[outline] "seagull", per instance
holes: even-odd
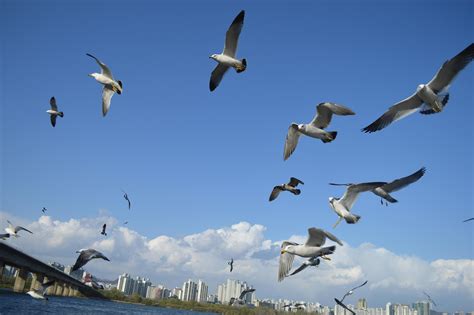
[[[91,260],[94,259],[101,258],[105,260],[110,261],[110,260],[101,253],[93,249],[82,249],[78,251],[75,252],[80,254],[71,270],[71,272],[77,270],[82,267],[86,264]]]
[[[352,315],[356,315],[356,313],[352,310],[350,309],[344,304],[336,298],[334,299],[336,302],[336,303],[345,309],[349,311]]]
[[[428,298],[429,302],[433,304],[434,306],[438,306],[437,305],[427,293],[423,291],[423,294]]]
[[[392,192],[395,192],[419,180],[426,172],[426,168],[423,167],[418,170],[412,174],[402,178],[397,179],[389,183],[384,183],[384,185],[377,187],[372,190],[373,193],[381,198],[381,204],[383,204],[383,198],[387,201],[391,203],[399,202],[389,194]],[[330,185],[341,186],[349,186],[353,184],[340,184],[330,183]],[[388,204],[386,201],[386,206]]]
[[[236,17],[230,26],[226,33],[226,37],[224,49],[222,54],[212,54],[209,58],[213,59],[218,62],[218,64],[211,74],[210,83],[210,91],[214,91],[220,83],[224,75],[230,67],[235,68],[237,73],[242,72],[246,70],[247,64],[246,59],[239,60],[235,58],[236,51],[237,49],[239,36],[244,22],[245,11],[243,9]]]
[[[304,185],[304,183],[300,180],[296,178],[292,177],[291,176],[289,184],[283,184],[275,186],[274,187],[269,198],[269,201],[272,201],[276,199],[279,195],[281,191],[288,191],[294,194],[294,195],[298,195],[301,193],[300,189],[296,189],[299,183],[300,184]]]
[[[244,299],[246,295],[255,291],[255,289],[247,289],[243,291],[242,291],[239,297],[237,298],[232,297],[230,300],[229,305],[241,305],[245,304]]]
[[[234,271],[233,270],[233,267],[234,261],[232,257],[230,262],[228,262],[228,264],[230,267],[230,272]]]
[[[431,81],[426,84],[420,84],[414,94],[389,108],[384,114],[371,124],[361,130],[367,133],[371,133],[382,129],[394,122],[414,113],[419,110],[421,114],[432,114],[441,112],[446,105],[449,99],[449,94],[447,91],[450,85],[457,75],[461,71],[471,62],[474,57],[474,43],[472,43],[457,55],[443,64]]]
[[[109,111],[111,99],[115,92],[120,95],[122,92],[122,82],[119,80],[115,80],[110,69],[103,63],[99,59],[88,53],[86,55],[96,60],[99,65],[101,69],[101,73],[93,73],[88,75],[96,79],[95,80],[104,85],[102,96],[102,111],[104,117],[107,113]]]
[[[23,230],[32,234],[34,233],[24,227],[18,226],[14,227],[12,223],[11,222],[7,220],[7,221],[9,225],[6,229],[5,227],[5,231],[11,236],[19,237],[19,235],[17,233],[21,230]]]
[[[124,225],[128,224],[128,221],[126,221],[123,223]]]
[[[10,234],[8,233],[4,234],[0,234],[0,239],[5,240],[10,237]]]
[[[48,288],[54,284],[55,280],[51,280],[40,285],[40,287],[38,290],[34,289],[31,290],[27,292],[27,294],[36,299],[43,299],[48,300],[48,297],[45,296],[45,294]]]
[[[353,288],[346,293],[345,294],[341,300],[340,299],[341,303],[342,303],[346,297],[353,294],[355,290],[367,284],[368,282],[369,281],[365,281],[364,283],[360,285]]]
[[[130,211],[131,206],[131,202],[129,198],[127,193],[123,190],[121,191],[125,194],[123,196],[126,201],[128,202],[128,207]]]
[[[321,247],[326,243],[326,237],[342,246],[344,244],[334,235],[324,230],[312,227],[308,229],[308,238],[305,244],[301,245],[297,243],[288,241],[284,241],[281,246],[281,250],[278,275],[278,281],[282,281],[288,274],[292,266],[295,255],[302,257],[320,257],[327,260],[331,259],[325,255],[333,254],[337,246]]]
[[[474,216],[473,218],[470,218],[463,221],[464,222],[466,222],[474,220]]]
[[[329,102],[325,102],[317,105],[317,114],[309,124],[298,124],[293,122],[290,126],[287,134],[284,149],[284,160],[287,160],[295,150],[298,143],[299,138],[301,134],[314,138],[321,139],[324,144],[333,141],[337,135],[337,131],[326,131],[323,129],[327,128],[331,121],[333,114],[342,116],[355,115],[355,113],[350,109],[344,106]]]
[[[42,211],[44,214],[47,210],[44,206],[41,211]]]
[[[376,188],[382,186],[386,184],[386,182],[367,182],[369,183],[351,184],[338,184],[330,183],[330,185],[341,185],[348,186],[346,191],[342,198],[338,198],[332,197],[329,198],[329,203],[331,207],[336,213],[339,217],[338,221],[333,225],[334,229],[340,222],[343,218],[349,224],[354,224],[358,222],[361,217],[358,215],[351,213],[351,209],[359,194],[360,193],[368,191],[372,191]]]
[[[51,124],[54,128],[56,124],[56,118],[57,116],[64,117],[64,113],[63,112],[59,112],[58,109],[54,95],[52,98],[51,96],[50,103],[51,109],[46,111],[46,112],[50,114],[50,115]]]
[[[312,266],[317,267],[320,263],[320,259],[316,257],[311,257],[311,258],[304,262],[299,268],[292,272],[289,276],[295,275],[296,274],[310,266]]]
[[[102,227],[102,229],[101,234],[105,236],[107,236],[106,229],[106,224],[104,223]]]

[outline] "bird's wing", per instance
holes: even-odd
[[[350,309],[344,304],[342,302],[335,298],[336,303],[342,307],[347,310],[351,313],[353,314],[351,315],[355,315],[355,312]]]
[[[71,270],[72,271],[78,270],[79,269],[83,266],[90,260],[89,257],[89,250],[85,250],[87,251],[82,251],[79,255],[76,261]]]
[[[15,232],[20,232],[18,231],[23,230],[32,234],[34,233],[29,230],[21,226],[16,226],[15,228]]]
[[[333,114],[340,115],[356,115],[353,111],[346,107],[342,105],[334,104],[336,103],[324,102],[326,103],[321,103],[317,105],[317,114],[313,119],[310,124],[318,128],[323,129],[327,127],[330,123]]]
[[[281,187],[279,186],[274,186],[274,187],[269,198],[269,201],[272,201],[276,199],[280,193],[281,191]]]
[[[51,280],[42,284],[40,284],[40,288],[39,288],[41,291],[43,296],[45,294],[48,288],[54,284],[55,280]]]
[[[217,88],[221,81],[224,75],[227,71],[230,68],[227,66],[219,63],[213,71],[211,75],[209,86],[210,87],[210,91],[214,91]]]
[[[54,95],[53,97],[51,97],[50,101],[50,105],[52,110],[56,111],[58,110],[56,102]]]
[[[470,218],[463,221],[464,222],[466,222],[474,220],[474,216],[473,218]]]
[[[255,291],[255,289],[247,289],[243,291],[242,291],[239,297],[239,300],[242,300],[245,296],[246,294],[251,293]]]
[[[88,53],[86,55],[90,57],[91,57],[96,60],[96,61],[99,65],[101,69],[101,73],[106,76],[113,80],[114,80],[111,70],[103,63],[97,58],[94,56]]]
[[[360,285],[355,287],[350,290],[351,291],[353,291],[367,284],[368,283],[367,279],[365,282]]]
[[[289,271],[291,270],[294,259],[294,255],[286,252],[282,254],[280,254],[279,266],[278,281],[282,281],[288,274]],[[284,249],[286,246],[291,245],[296,245],[296,243],[285,241],[281,244],[281,249]]]
[[[245,12],[243,9],[236,17],[230,26],[227,32],[226,33],[226,37],[224,49],[223,54],[228,56],[234,58],[237,49],[239,37],[243,24],[244,20]]]
[[[415,93],[409,97],[394,105],[387,111],[375,121],[361,130],[367,133],[371,133],[382,129],[388,126],[393,122],[401,119],[417,111],[423,102]]]
[[[103,89],[102,98],[102,105],[103,117],[104,115],[105,117],[109,110],[111,102],[111,99],[114,94],[114,90],[109,86],[105,85]]]
[[[305,269],[310,265],[304,263],[303,264],[289,275],[290,276],[294,275],[300,272]]]
[[[299,139],[300,133],[296,124],[291,124],[288,130],[288,131],[285,142],[284,151],[284,160],[287,160],[294,151],[296,148]]]
[[[385,192],[390,193],[396,191],[405,187],[415,182],[421,178],[424,174],[426,170],[425,166],[414,173],[408,176],[401,178],[395,180],[381,187]]]
[[[432,79],[427,85],[436,93],[438,93],[448,88],[451,83],[460,71],[461,71],[471,62],[474,57],[474,43],[471,43],[468,47],[451,59],[446,61],[441,67],[436,74]]]
[[[300,180],[296,178],[292,177],[291,176],[290,181],[288,184],[293,187],[295,187],[299,184],[305,185],[304,184],[301,180]]]
[[[346,191],[340,201],[349,212],[351,209],[359,194],[359,193],[369,191],[376,188],[386,184],[386,182],[367,182],[369,183],[365,183],[355,184],[349,185]]]
[[[336,237],[336,236],[329,232],[324,230],[322,230],[326,236],[328,238],[334,242],[338,243],[341,246],[343,246],[343,244],[341,240]]]
[[[317,247],[321,246],[325,243],[326,239],[326,235],[324,230],[312,227],[308,229],[308,238],[305,244],[307,246],[317,246]]]
[[[55,115],[50,115],[50,118],[51,124],[54,128],[56,124],[56,122],[57,116]]]

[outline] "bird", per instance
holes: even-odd
[[[44,206],[41,211],[42,211],[44,214],[47,210]]]
[[[347,292],[345,294],[341,300],[339,301],[343,302],[346,297],[353,294],[355,290],[367,284],[368,283],[367,279],[365,282],[360,285],[355,287],[351,289]]]
[[[306,124],[298,124],[293,122],[289,127],[284,146],[284,160],[287,160],[295,150],[298,143],[299,138],[302,134],[314,138],[320,139],[324,144],[333,141],[337,135],[337,131],[326,131],[323,129],[327,128],[331,121],[333,114],[342,116],[355,115],[353,111],[345,106],[329,102],[324,102],[317,105],[316,109],[317,111],[316,115],[310,123]]]
[[[131,206],[131,202],[129,198],[127,193],[123,190],[121,191],[125,194],[123,196],[126,201],[128,202],[128,207],[130,211]]]
[[[298,268],[289,275],[290,276],[294,275],[300,272],[310,266],[312,266],[317,267],[320,263],[320,259],[316,257],[311,257],[306,261]]]
[[[124,225],[128,224],[128,221],[126,221],[123,223]]]
[[[10,234],[8,233],[4,233],[6,234],[0,234],[0,239],[5,240],[10,237]]]
[[[470,218],[463,221],[464,222],[466,222],[474,220],[474,216],[473,218]]]
[[[331,259],[326,255],[332,254],[335,250],[337,246],[321,247],[326,243],[326,237],[342,246],[344,244],[334,235],[324,230],[313,227],[308,229],[308,238],[305,244],[301,245],[297,243],[288,241],[284,241],[281,246],[280,258],[279,262],[278,281],[281,281],[285,278],[292,267],[293,260],[295,255],[302,257],[320,257],[327,260]]]
[[[339,301],[337,298],[333,299],[337,302],[336,303],[345,309],[349,311],[352,315],[356,315],[356,314],[353,310],[349,309],[346,305],[341,302],[343,301]]]
[[[298,184],[300,184],[304,185],[304,183],[300,180],[294,177],[291,177],[289,183],[287,184],[283,184],[275,186],[274,187],[270,195],[269,200],[270,202],[276,199],[279,195],[281,191],[288,191],[294,194],[294,195],[298,195],[301,193],[300,189],[297,189]]]
[[[474,43],[471,43],[470,45],[450,60],[445,61],[433,78],[426,84],[420,84],[417,88],[416,92],[409,97],[399,102],[391,107],[381,116],[375,121],[362,129],[363,132],[372,133],[380,130],[386,127],[392,123],[418,111],[422,114],[432,114],[441,112],[446,105],[449,99],[449,94],[447,91],[450,85],[457,75],[471,62],[474,57]]]
[[[386,184],[385,182],[366,182],[368,183],[352,184],[338,184],[330,183],[330,185],[342,185],[347,186],[346,192],[344,194],[341,198],[330,197],[329,200],[330,207],[332,208],[339,217],[338,221],[333,225],[334,229],[340,222],[343,218],[348,224],[354,224],[358,222],[361,217],[357,215],[350,212],[357,198],[360,193],[373,190],[378,187],[382,186]]]
[[[245,289],[245,290],[241,292],[240,296],[237,298],[232,297],[230,300],[229,305],[244,305],[245,303],[244,299],[246,295],[255,291],[257,289]]]
[[[57,106],[55,96],[51,97],[50,102],[51,109],[50,109],[46,111],[50,116],[50,117],[51,124],[54,128],[56,124],[56,120],[57,116],[62,117],[64,117],[64,113],[58,111],[58,107]]]
[[[433,304],[434,306],[438,306],[437,305],[432,299],[430,296],[430,295],[423,291],[423,294],[427,297],[429,302]]]
[[[230,259],[232,260],[228,262],[228,264],[230,267],[230,272],[234,271],[233,270],[233,266],[234,262],[233,258]]]
[[[102,229],[101,234],[105,236],[107,236],[106,229],[106,224],[104,223],[102,227]]]
[[[247,66],[247,62],[245,58],[241,60],[236,59],[236,52],[239,38],[244,20],[245,12],[243,9],[233,21],[226,33],[225,45],[222,54],[213,54],[209,57],[219,63],[218,64],[211,75],[209,86],[211,92],[215,90],[220,83],[224,75],[230,67],[234,68],[238,74],[246,70]]]
[[[34,233],[25,228],[20,226],[15,226],[15,228],[11,222],[7,220],[7,221],[9,225],[6,229],[5,227],[5,231],[11,236],[19,237],[19,235],[17,233],[22,230],[23,230],[32,234]]]
[[[122,82],[119,80],[115,80],[110,69],[96,57],[88,53],[86,55],[96,60],[99,65],[101,69],[101,73],[93,73],[88,75],[95,79],[95,80],[104,85],[102,95],[102,111],[104,118],[109,110],[112,96],[115,92],[120,95],[122,94]]]
[[[33,289],[27,292],[27,294],[36,299],[43,299],[48,300],[48,297],[45,296],[45,294],[48,288],[54,284],[55,280],[50,280],[50,281],[40,284],[40,287],[37,289]]]
[[[400,178],[388,183],[386,182],[381,186],[377,187],[372,190],[373,193],[381,198],[381,203],[383,206],[383,199],[387,200],[386,201],[386,205],[388,205],[387,201],[391,203],[399,202],[389,194],[392,192],[395,192],[419,180],[426,172],[426,168],[423,167],[418,170],[412,174],[402,178]],[[349,186],[353,184],[342,184],[330,183],[330,185],[341,186]]]
[[[109,259],[100,252],[94,249],[82,249],[78,251],[75,252],[80,254],[77,259],[71,270],[71,272],[77,270],[82,267],[90,261],[90,260],[99,258],[103,259],[107,261],[111,261]]]

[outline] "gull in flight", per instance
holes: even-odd
[[[234,262],[233,258],[230,259],[232,260],[228,262],[228,264],[230,267],[230,272],[234,271],[233,270],[233,266]]]
[[[330,197],[329,199],[329,203],[331,207],[339,217],[338,221],[333,225],[334,229],[340,222],[343,218],[348,224],[354,224],[358,222],[361,217],[357,215],[350,212],[357,198],[360,193],[368,191],[372,191],[376,188],[382,186],[386,184],[385,182],[367,182],[369,183],[351,184],[337,184],[329,183],[332,185],[344,185],[348,187],[344,195],[340,198]]]
[[[131,202],[129,198],[127,193],[126,192],[122,190],[122,191],[124,194],[123,196],[126,201],[128,202],[128,207],[130,211],[131,206]]]
[[[100,258],[105,260],[110,261],[108,258],[101,253],[93,249],[82,249],[78,251],[75,252],[80,254],[71,270],[71,272],[77,270],[82,267],[90,261],[90,260]]]
[[[317,257],[311,257],[306,261],[298,268],[289,275],[290,276],[294,275],[300,272],[310,266],[312,266],[317,267],[320,263],[320,259]]]
[[[21,230],[23,230],[32,234],[34,233],[25,228],[20,226],[15,226],[15,228],[11,222],[7,220],[7,221],[9,225],[5,230],[9,235],[10,236],[20,237],[19,236],[17,233]]]
[[[337,135],[337,131],[326,131],[323,129],[327,128],[331,121],[333,114],[342,116],[351,115],[355,115],[355,113],[350,109],[344,106],[329,102],[325,102],[317,105],[317,114],[309,124],[298,124],[293,122],[290,126],[287,134],[284,149],[284,160],[287,160],[295,150],[298,143],[299,138],[302,134],[314,138],[320,139],[324,144],[333,141]]]
[[[119,80],[115,80],[110,69],[103,63],[98,59],[92,55],[87,53],[86,55],[96,60],[99,65],[101,69],[101,73],[93,73],[88,75],[96,79],[95,80],[104,85],[103,89],[102,98],[102,111],[104,117],[107,113],[109,111],[111,99],[115,92],[120,95],[122,92],[122,82]]]
[[[42,211],[44,214],[47,210],[44,206],[41,211]]]
[[[430,296],[430,295],[423,291],[423,294],[427,297],[429,302],[433,304],[434,306],[438,306],[437,305],[432,299]]]
[[[447,91],[450,85],[457,75],[471,62],[474,57],[474,43],[472,43],[457,55],[443,64],[431,81],[426,84],[420,84],[414,94],[389,108],[384,114],[371,124],[361,130],[367,133],[371,133],[383,129],[392,123],[418,111],[422,114],[432,114],[441,112],[449,99],[449,94]]]
[[[242,291],[239,297],[237,298],[232,297],[229,302],[229,305],[244,305],[245,303],[244,299],[246,295],[255,291],[257,289],[247,289],[243,291]]]
[[[45,296],[45,294],[48,288],[54,284],[55,280],[51,280],[40,285],[39,289],[34,289],[27,292],[27,294],[36,299],[43,299],[48,300],[48,297]]]
[[[104,223],[102,227],[101,235],[107,236],[106,229],[106,224]]]
[[[387,201],[391,203],[399,202],[389,194],[396,191],[397,191],[419,180],[426,172],[426,168],[422,166],[422,168],[418,170],[412,174],[402,178],[397,179],[389,183],[384,183],[384,185],[377,187],[372,190],[373,193],[381,198],[381,204],[383,204],[383,199],[387,200],[386,201],[386,205],[388,205]],[[340,184],[330,183],[330,185],[341,186],[349,186],[353,184]]]
[[[466,222],[474,220],[474,216],[473,218],[470,218],[463,221],[464,222]]]
[[[237,73],[242,72],[246,70],[247,64],[246,59],[239,60],[235,58],[239,37],[244,21],[245,12],[243,9],[236,17],[230,26],[226,33],[226,37],[224,49],[221,54],[212,54],[209,58],[213,59],[218,62],[218,64],[211,74],[210,83],[210,91],[214,91],[220,83],[224,75],[230,67],[235,68]]]
[[[274,187],[269,198],[269,201],[272,201],[276,199],[282,191],[288,191],[294,194],[294,195],[298,195],[301,193],[300,189],[297,189],[298,184],[300,184],[304,185],[304,183],[300,180],[296,178],[292,177],[291,176],[289,183],[275,186]]]
[[[54,128],[56,124],[56,120],[57,116],[62,117],[64,116],[63,112],[59,112],[58,109],[54,95],[52,98],[51,96],[50,103],[51,109],[50,109],[46,111],[50,115],[51,124]]]
[[[367,281],[366,281],[360,285],[355,287],[351,289],[346,293],[345,294],[341,300],[339,301],[342,302],[343,302],[346,297],[353,294],[355,290],[367,284],[369,282]]]
[[[342,246],[344,244],[334,235],[324,230],[312,227],[308,229],[308,238],[305,244],[302,245],[294,242],[286,241],[282,242],[279,264],[278,281],[282,281],[288,274],[292,266],[295,255],[308,258],[311,257],[320,257],[327,260],[331,259],[325,255],[333,254],[337,246],[321,247],[326,243],[326,237]]]

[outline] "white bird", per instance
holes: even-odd
[[[326,237],[342,246],[344,244],[334,235],[324,230],[312,227],[308,229],[308,238],[305,244],[301,245],[297,243],[288,241],[284,241],[281,246],[281,250],[279,264],[278,281],[282,281],[288,274],[292,266],[295,255],[302,257],[320,257],[324,259],[331,259],[325,255],[333,254],[337,246],[321,247],[326,243]]]
[[[449,99],[449,94],[447,91],[450,85],[457,75],[461,71],[471,62],[474,57],[474,43],[472,43],[457,55],[443,64],[431,81],[426,84],[420,84],[414,94],[389,108],[384,114],[371,124],[361,130],[367,133],[371,133],[382,129],[394,122],[414,113],[419,110],[421,114],[431,114],[441,112]]]
[[[58,109],[54,95],[52,98],[51,96],[50,103],[51,109],[46,111],[49,115],[50,113],[50,118],[52,126],[55,127],[56,123],[56,118],[57,116],[62,117],[64,117],[64,113],[63,112],[59,112]]]
[[[34,233],[25,228],[20,226],[15,226],[15,228],[11,222],[7,220],[7,221],[9,225],[5,230],[9,235],[10,236],[19,237],[19,235],[17,233],[22,230],[23,230],[32,234]]]
[[[45,295],[46,292],[48,288],[54,284],[55,280],[52,280],[45,283],[41,284],[39,289],[38,290],[34,289],[27,292],[27,294],[36,299],[43,299],[48,300],[48,299]]]
[[[300,189],[297,189],[298,184],[300,184],[304,185],[304,183],[300,180],[296,178],[292,177],[291,176],[289,183],[287,183],[275,186],[274,187],[269,198],[269,201],[272,201],[276,199],[282,191],[288,191],[294,194],[294,195],[298,195],[301,193]]]
[[[309,124],[302,124],[292,123],[289,128],[286,138],[284,149],[284,160],[287,160],[295,150],[298,143],[299,138],[301,134],[314,138],[320,139],[324,143],[333,141],[337,135],[337,131],[325,131],[324,129],[330,124],[333,114],[345,116],[348,115],[355,115],[355,113],[350,109],[344,106],[328,102],[317,104],[317,114]]]
[[[245,12],[243,9],[236,17],[230,26],[226,33],[226,37],[224,49],[221,54],[212,54],[209,58],[213,59],[218,62],[218,64],[211,74],[210,83],[210,91],[214,91],[220,83],[224,75],[230,67],[235,68],[237,73],[245,71],[247,66],[247,63],[245,58],[241,60],[236,59],[236,52],[238,44],[239,37],[244,21]]]
[[[354,224],[358,222],[360,218],[360,216],[350,212],[359,194],[360,193],[373,190],[378,187],[382,186],[386,184],[386,182],[367,182],[369,183],[351,184],[337,184],[329,183],[332,185],[343,185],[348,186],[346,191],[342,198],[338,198],[332,197],[329,198],[329,203],[331,207],[339,217],[338,221],[334,224],[333,228],[335,228],[340,222],[343,218],[349,224]]]
[[[103,89],[102,98],[102,108],[103,116],[105,116],[109,110],[112,96],[115,92],[120,95],[122,92],[122,82],[119,80],[115,80],[110,69],[103,63],[98,59],[92,55],[87,53],[86,55],[96,60],[99,65],[101,69],[101,73],[93,73],[88,75],[96,79],[95,80],[104,85]]]
[[[365,281],[364,283],[351,289],[346,293],[345,294],[341,300],[339,301],[342,302],[343,302],[346,297],[353,294],[355,290],[367,284],[368,282],[369,281]]]
[[[80,253],[72,269],[71,268],[71,272],[77,270],[86,264],[91,260],[100,258],[105,260],[110,261],[109,259],[100,252],[95,250],[96,249],[82,249],[78,251],[76,251],[76,253]]]
[[[298,268],[289,275],[290,276],[294,275],[311,266],[316,267],[320,264],[320,259],[316,257],[311,257],[306,261]]]

